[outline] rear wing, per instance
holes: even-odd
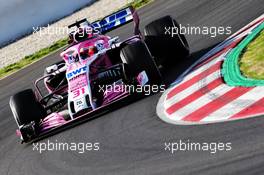
[[[77,29],[82,26],[86,26],[88,25],[92,27],[95,31],[99,31],[100,33],[104,34],[114,29],[119,27],[132,21],[134,21],[134,29],[135,27],[134,33],[135,35],[139,35],[140,34],[139,27],[139,23],[140,21],[137,13],[132,6],[129,6],[110,15],[105,17],[102,19],[94,22],[90,24],[87,20],[88,19],[82,19],[68,26],[69,29],[73,28]]]
[[[110,15],[103,18],[103,19],[92,23],[92,27],[96,30],[98,30],[102,33],[106,33],[125,24],[130,22],[134,20],[134,13],[136,13],[133,7],[132,6],[128,6],[130,7],[125,8],[114,13]]]

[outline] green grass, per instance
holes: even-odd
[[[0,79],[11,74],[12,73],[17,71],[24,67],[40,59],[57,50],[67,45],[67,39],[63,39],[56,42],[52,45],[46,48],[42,49],[31,55],[27,56],[21,60],[13,64],[12,64],[0,69]],[[127,5],[132,5],[133,7],[137,9],[153,1],[154,0],[135,0],[131,3]]]
[[[4,77],[14,72],[15,72],[28,65],[53,52],[67,45],[67,39],[63,39],[58,41],[49,47],[42,49],[31,55],[25,57],[21,60],[16,63],[12,64],[0,69],[0,78]]]
[[[137,9],[144,6],[149,3],[153,1],[154,0],[134,0],[133,2],[128,5],[132,5],[135,9]]]
[[[264,80],[264,29],[259,35],[259,36],[254,39],[246,48],[241,56],[240,63],[240,69],[243,75],[249,78],[257,79],[260,80]]]

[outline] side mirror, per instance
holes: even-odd
[[[50,74],[58,70],[58,66],[56,65],[57,64],[50,66],[46,68],[46,72],[49,74]]]
[[[119,37],[115,37],[111,39],[108,41],[109,46],[112,47],[112,45],[119,43],[120,41]]]

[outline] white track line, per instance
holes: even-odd
[[[175,95],[168,100],[165,101],[165,108],[168,108],[174,104],[189,96],[200,89],[206,86],[211,82],[215,80],[220,77],[221,77],[221,74],[219,70],[216,70],[216,71],[209,75],[203,79],[202,79],[191,86],[185,89],[179,93]]]
[[[216,121],[229,119],[231,117],[241,111],[255,103],[259,100],[263,98],[264,97],[260,94],[264,94],[264,90],[263,87],[256,87],[238,98],[235,100],[229,103],[223,107],[213,113],[212,113],[207,117],[202,119],[201,121],[207,121],[205,122],[212,121]]]
[[[207,105],[209,103],[215,100],[220,96],[224,94],[234,88],[232,87],[227,86],[223,84],[210,91],[210,93],[206,94],[199,98],[195,100],[189,104],[182,108],[176,111],[172,114],[169,117],[173,120],[180,120],[184,118],[190,114],[196,111],[202,107]]]

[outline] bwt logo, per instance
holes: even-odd
[[[77,69],[67,74],[67,78],[69,79],[73,77],[81,74],[86,72],[87,70],[87,66],[84,66],[84,67]]]

